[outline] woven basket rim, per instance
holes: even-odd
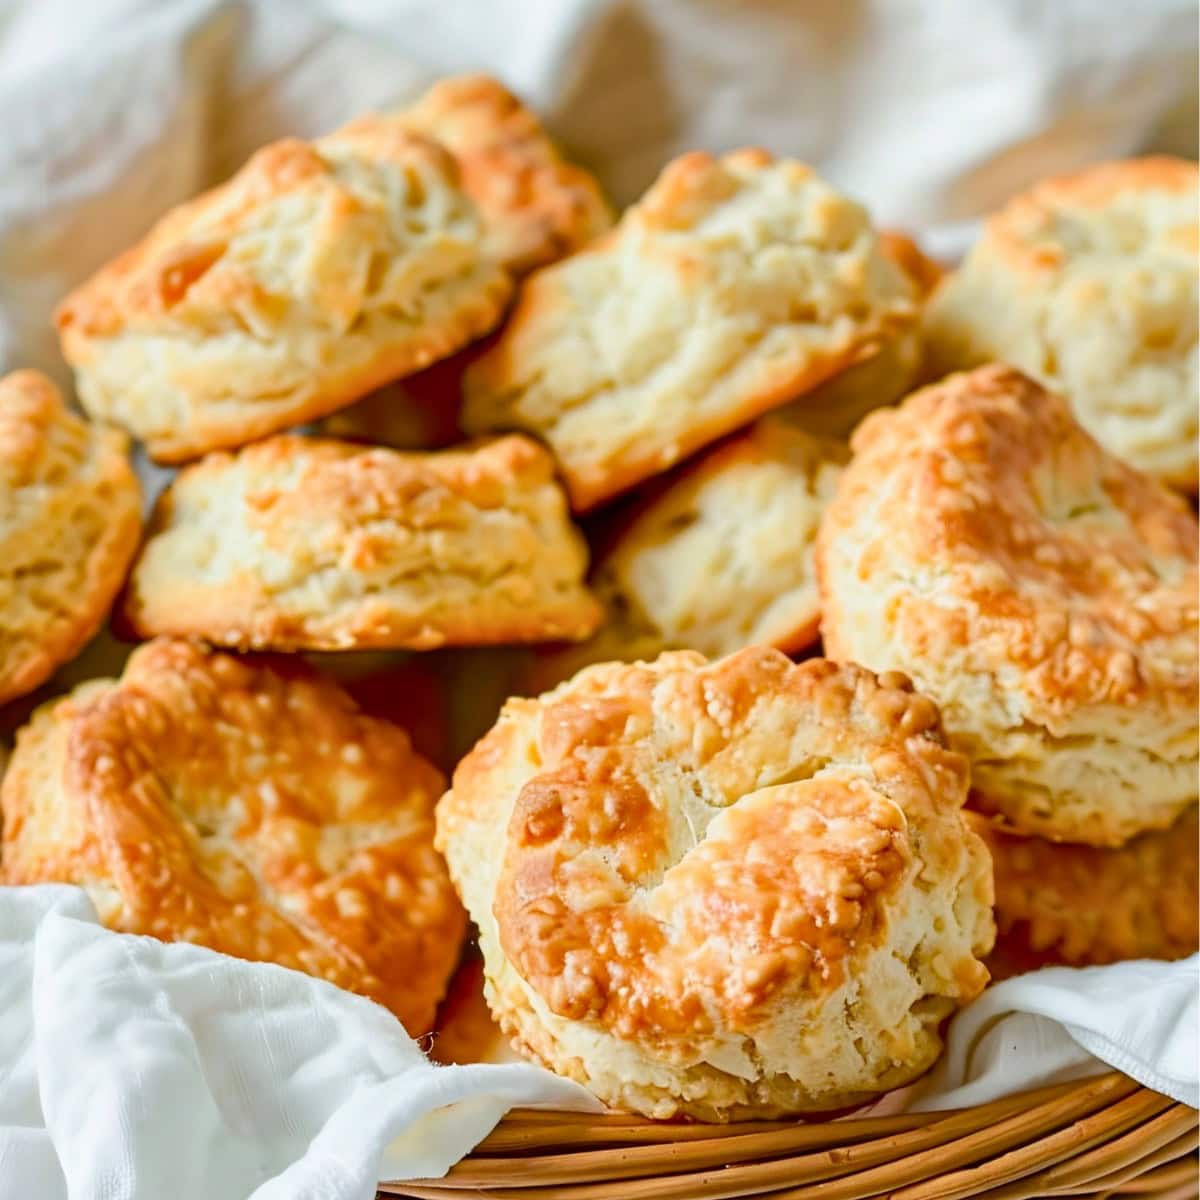
[[[898,1200],[946,1200],[984,1196],[998,1200],[1022,1200],[1051,1195],[1140,1196],[1196,1196],[1195,1150],[1200,1142],[1196,1111],[1115,1072],[1014,1094],[971,1108],[922,1113],[709,1125],[691,1122],[657,1122],[627,1114],[583,1114],[541,1109],[514,1109],[480,1145],[442,1179],[380,1184],[380,1193],[433,1200],[494,1197],[506,1200],[719,1200],[768,1195],[775,1200],[858,1200],[885,1195]]]

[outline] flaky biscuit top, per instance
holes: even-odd
[[[821,181],[808,166],[749,148],[717,158],[698,151],[675,160],[611,231],[577,253],[528,277],[502,335],[464,376],[464,427],[472,431],[523,428],[544,439],[555,453],[575,510],[589,509],[761,414],[810,390],[917,322],[915,284],[882,252],[865,210]]]
[[[463,187],[481,211],[489,254],[518,275],[562,257],[608,230],[612,215],[594,177],[565,160],[546,134],[537,115],[495,79],[485,75],[466,75],[439,80],[413,105],[399,114],[407,127],[434,139],[451,151],[460,165]]]
[[[1050,725],[1087,704],[1135,705],[1152,695],[1160,704],[1195,708],[1197,684],[1197,523],[1187,505],[1156,482],[1107,455],[1075,422],[1064,400],[1012,369],[998,366],[958,375],[909,398],[901,408],[868,416],[852,439],[855,460],[839,498],[877,490],[854,527],[862,534],[868,511],[886,514],[890,496],[904,496],[905,520],[891,523],[884,516],[857,555],[865,579],[877,569],[911,572],[897,610],[897,630],[906,641],[934,648],[941,640],[970,645],[973,656],[993,662],[1008,687],[1020,693]],[[938,596],[953,597],[952,605],[939,605]]]
[[[777,651],[755,648],[710,665],[691,651],[665,654],[652,664],[593,666],[539,701],[511,700],[496,727],[460,765],[439,811],[439,844],[453,842],[461,822],[487,819],[496,793],[516,793],[493,905],[500,942],[519,974],[558,1016],[596,1022],[619,1037],[671,1049],[754,1028],[790,999],[810,1001],[834,992],[889,935],[889,911],[920,874],[959,876],[965,842],[958,811],[966,792],[966,761],[943,746],[936,708],[898,676],[878,681],[866,671],[815,659],[795,667]],[[943,995],[970,996],[980,989],[987,975],[968,951],[933,963]]]

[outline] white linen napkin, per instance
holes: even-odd
[[[440,1177],[514,1106],[539,1104],[591,1112],[601,1107],[583,1088],[528,1063],[435,1066],[383,1007],[295,971],[228,958],[199,947],[113,933],[99,926],[84,893],[72,887],[0,888],[0,1200],[370,1200],[378,1181]],[[1193,1105],[1197,1104],[1197,962],[1195,958],[1177,964],[1137,963],[1079,971],[1056,968],[1009,980],[991,990],[952,1022],[947,1052],[935,1071],[907,1095],[909,1108],[938,1109],[979,1103],[1020,1089],[1118,1068],[1151,1087]]]

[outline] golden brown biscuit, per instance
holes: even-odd
[[[556,454],[574,509],[590,509],[754,418],[808,391],[914,325],[917,315],[914,290],[906,275],[883,254],[864,210],[828,187],[807,166],[745,149],[719,159],[697,152],[674,161],[608,236],[526,280],[512,317],[494,345],[465,375],[462,426],[472,432],[517,428],[542,437]]]
[[[868,415],[852,439],[853,457],[824,516],[816,550],[826,652],[879,670],[901,670],[940,705],[951,742],[972,759],[974,805],[1003,815],[1021,832],[1096,845],[1118,845],[1142,831],[1166,828],[1197,799],[1197,522],[1183,500],[1102,450],[1073,420],[1066,401],[1011,368],[991,365],[912,394],[900,407]]]
[[[239,659],[183,642],[162,640],[135,650],[119,680],[94,681],[41,708],[22,731],[2,788],[4,880],[11,885],[58,881],[84,887],[104,924],[117,930],[197,943],[236,957],[272,962],[307,972],[386,1004],[415,1036],[429,1029],[459,952],[466,921],[433,843],[433,808],[443,783],[441,773],[414,753],[403,729],[361,714],[342,689],[292,662]]]
[[[141,530],[141,491],[128,459],[128,441],[122,433],[92,425],[68,411],[55,384],[36,371],[22,370],[0,379],[0,703],[34,690],[62,664],[70,660],[101,627],[137,548]]]
[[[778,414],[808,432],[825,438],[845,438],[868,411],[897,402],[917,384],[923,364],[923,343],[920,328],[914,325],[888,340],[873,355],[837,374],[795,402],[777,410]],[[944,273],[940,265],[925,255],[915,241],[899,231],[883,230],[879,233],[880,250],[908,276],[920,300],[924,302]]]
[[[437,812],[438,844],[481,935],[488,1002],[506,1034],[521,1048],[616,1106],[660,1118],[681,1114],[721,1121],[854,1105],[916,1077],[938,1056],[940,1021],[982,989],[988,974],[978,960],[993,944],[991,871],[985,849],[963,820],[968,763],[944,747],[936,707],[902,680],[816,659],[794,666],[778,651],[757,646],[711,664],[693,651],[666,653],[652,664],[594,666],[537,700],[510,700],[496,726],[460,764]]]
[[[590,662],[652,658],[665,649],[692,649],[717,657],[753,644],[770,644],[790,653],[804,649],[817,639],[820,611],[812,552],[822,511],[832,496],[848,451],[846,443],[814,437],[771,415],[759,420],[747,431],[689,463],[635,515],[599,559],[591,583],[607,612],[607,624],[594,638],[577,646],[540,653],[533,673],[539,689],[555,684]]]
[[[176,463],[215,448],[231,447],[330,412],[389,381],[424,367],[482,335],[498,321],[510,290],[509,275],[481,250],[481,225],[474,206],[461,188],[454,158],[437,144],[405,130],[399,118],[369,115],[311,144],[291,138],[263,148],[227,183],[168,214],[146,238],[72,293],[56,313],[64,354],[76,369],[81,400],[92,416],[121,425],[143,440],[156,460]]]
[[[1194,489],[1197,481],[1197,396],[1200,391],[1200,269],[1197,261],[1200,178],[1195,162],[1158,157],[1103,164],[1047,181],[1016,197],[988,221],[983,237],[935,296],[927,319],[931,361],[938,374],[994,359],[1006,360],[1068,396],[1078,420],[1108,451],[1165,481]]]
[[[1115,849],[1068,845],[1008,833],[981,817],[974,826],[987,843],[994,863],[999,950],[1010,960],[1024,959],[1030,966],[1058,962],[1074,965],[1101,964],[1136,958],[1179,959],[1200,950],[1198,912],[1200,908],[1197,810],[1194,805],[1169,830],[1144,834]]]
[[[163,634],[201,637],[216,644],[257,649],[431,648],[446,644],[468,645],[587,637],[602,619],[599,605],[583,584],[587,548],[570,522],[548,453],[525,437],[513,436],[436,453],[405,453],[321,439],[280,435],[231,454],[214,454],[180,472],[158,502],[143,549],[132,573],[122,611],[131,628],[142,637]]]
[[[440,80],[412,107],[400,114],[406,126],[441,143],[458,159],[464,189],[477,206],[485,227],[485,249],[490,256],[518,275],[563,257],[610,228],[612,215],[594,176],[565,161],[545,132],[537,116],[496,80],[485,75],[466,75]]]

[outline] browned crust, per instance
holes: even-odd
[[[1058,962],[1074,965],[1097,965],[1138,958],[1179,959],[1200,950],[1197,809],[1193,807],[1169,830],[1145,834],[1114,850],[1065,844],[1008,833],[983,818],[973,823],[988,845],[994,863],[999,953],[1032,966]]]
[[[817,994],[840,987],[854,957],[888,936],[887,910],[913,863],[908,824],[963,803],[967,774],[965,760],[944,748],[936,707],[899,675],[879,679],[860,668],[816,659],[795,665],[772,649],[754,647],[711,664],[692,652],[667,653],[651,664],[596,666],[538,701],[513,701],[500,722],[459,765],[438,814],[442,844],[505,784],[497,769],[533,724],[536,768],[520,789],[508,828],[504,864],[493,906],[501,943],[520,975],[560,1017],[598,1022],[617,1036],[655,1044],[723,1029],[745,1029],[786,988]],[[679,864],[670,864],[667,797],[646,791],[647,747],[659,762],[690,762],[697,791],[726,791],[724,802],[761,788],[774,802],[728,811],[722,838],[703,841]],[[807,766],[784,770],[788,751],[767,744],[778,737],[810,742]],[[976,962],[958,963],[965,994],[978,992],[986,978]],[[860,781],[820,773],[832,763],[863,769]],[[634,894],[644,887],[660,892],[656,920]],[[785,820],[792,788],[803,794],[804,819]],[[948,851],[932,838],[921,851],[931,857]],[[704,948],[714,939],[728,950],[714,959]],[[660,915],[670,911],[670,937]]]
[[[428,1029],[457,957],[466,922],[433,844],[433,808],[443,781],[438,771],[414,753],[401,728],[363,715],[341,689],[289,660],[241,660],[181,642],[157,641],[135,650],[120,681],[94,681],[67,698],[43,707],[22,731],[0,791],[4,823],[4,878],[7,883],[71,882],[87,889],[105,923],[119,930],[202,944],[225,954],[302,969],[388,1005],[415,1035]]]
[[[496,79],[485,75],[467,75],[441,80],[401,116],[410,127],[441,142],[459,160],[464,188],[479,208],[488,230],[489,247],[507,269],[520,276],[574,251],[609,229],[612,213],[594,176],[564,159],[545,132],[538,117]]]
[[[1148,676],[1127,647],[1192,636],[1196,626],[1197,524],[1186,503],[1157,482],[1108,455],[1076,424],[1065,401],[1011,367],[993,365],[952,376],[909,397],[900,408],[869,414],[851,439],[854,453],[818,545],[818,571],[833,539],[843,537],[866,496],[877,491],[881,472],[904,481],[909,499],[904,512],[894,514],[915,560],[946,570],[946,584],[963,604],[952,610],[914,602],[898,620],[907,641],[936,653],[940,644],[961,646],[986,635],[1003,649],[1003,660],[1020,671],[1021,687],[1050,712],[1095,703],[1134,705],[1152,693],[1162,702],[1195,707],[1196,659]],[[1050,473],[1065,497],[1098,483],[1101,495],[1128,523],[1079,537],[1041,508],[1060,497],[1042,498],[1030,485],[1036,472]],[[841,648],[846,597],[830,597],[825,635]],[[1085,603],[1095,636],[1070,629],[1061,605],[1067,600]],[[1147,563],[1147,552],[1180,567],[1176,583],[1159,581]],[[1108,572],[1112,559],[1130,574],[1128,591],[1115,591]]]
[[[70,659],[99,631],[125,578],[141,537],[141,488],[128,460],[128,440],[117,431],[91,426],[68,410],[59,391],[49,379],[34,370],[12,372],[0,382],[0,488],[12,488],[10,502],[22,523],[11,527],[0,517],[0,521],[0,595],[4,595],[6,567],[28,571],[30,554],[42,564],[37,571],[12,579],[8,611],[0,611],[0,623],[19,638],[15,648],[0,656],[0,704],[34,690]],[[60,433],[95,466],[86,482],[76,477],[81,464],[64,457],[71,451],[56,444]],[[63,540],[83,528],[85,518],[94,528],[92,538],[81,548]],[[58,568],[54,573],[43,574],[47,563]],[[68,499],[72,508],[58,512]],[[20,500],[25,488],[28,505]],[[44,594],[48,582],[53,595]]]
[[[128,626],[140,636],[193,636],[240,649],[317,650],[384,648],[429,649],[444,645],[479,645],[587,637],[601,621],[601,609],[583,583],[587,557],[579,535],[570,524],[547,451],[525,437],[513,436],[434,453],[404,453],[323,439],[279,435],[231,455],[218,453],[183,471],[160,498],[121,609]],[[525,560],[492,559],[488,523],[493,513],[522,529]],[[236,494],[220,531],[202,513],[233,489]],[[206,567],[218,541],[227,542],[234,555],[215,577]],[[473,589],[456,604],[446,600],[448,586],[465,578]],[[277,586],[270,575],[281,559],[287,564],[288,582]],[[500,585],[505,575],[525,597],[519,604]]]
[[[453,297],[434,313],[413,313],[423,321],[418,337],[404,320],[355,334],[355,323],[370,306],[376,264],[366,271],[362,255],[379,250],[366,213],[371,204],[354,188],[369,186],[344,177],[334,158],[350,150],[382,170],[423,175],[421,187],[459,193],[458,167],[452,155],[437,143],[405,129],[399,118],[370,114],[314,143],[288,138],[259,150],[232,179],[168,213],[139,243],[96,272],[62,301],[55,315],[64,354],[80,374],[80,394],[86,408],[112,420],[114,378],[122,372],[161,373],[159,399],[140,377],[127,380],[141,407],[129,423],[158,462],[179,463],[210,450],[232,447],[326,414],[396,378],[428,366],[484,334],[497,323],[511,290],[511,280],[496,264],[483,258],[443,282]],[[244,261],[226,252],[252,220],[265,221],[278,200],[292,196],[313,206],[300,217],[312,261],[306,266],[285,250],[259,249],[258,258],[280,257],[266,274],[257,258]],[[188,419],[160,429],[147,413],[170,390],[172,403],[186,404]],[[228,376],[254,354],[253,376],[244,371],[240,391],[228,392]],[[132,345],[139,339],[161,340],[161,364]],[[301,349],[313,368],[293,378],[285,349],[298,361]],[[94,396],[89,381],[104,370]],[[221,351],[219,334],[236,344]],[[107,362],[115,354],[124,366]]]

